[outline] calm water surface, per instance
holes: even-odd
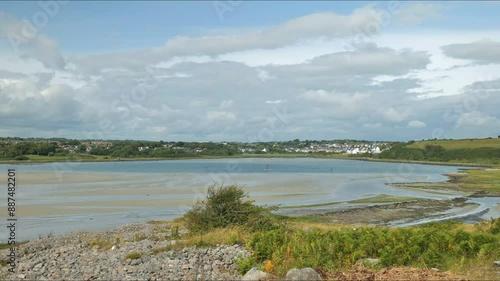
[[[18,183],[16,198],[18,202],[18,240],[31,239],[50,233],[57,234],[82,230],[96,230],[128,223],[160,219],[171,219],[181,216],[198,198],[202,198],[207,187],[212,183],[241,184],[258,204],[291,206],[297,205],[345,201],[383,194],[429,198],[455,198],[457,193],[428,192],[395,188],[385,184],[391,182],[430,182],[447,180],[442,174],[456,172],[459,167],[358,161],[330,159],[314,159],[310,158],[262,159],[244,159],[177,160],[167,161],[132,161],[87,163],[52,163],[37,165],[9,165],[8,168],[16,168]],[[8,235],[3,227],[0,231],[0,242]],[[5,200],[7,193],[0,193],[0,200]]]

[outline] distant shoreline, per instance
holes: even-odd
[[[67,163],[90,162],[88,163],[97,162],[114,162],[137,161],[154,161],[177,160],[193,160],[216,159],[236,159],[261,158],[265,159],[280,158],[306,158],[327,159],[350,160],[376,162],[391,163],[414,164],[430,165],[451,166],[473,167],[480,168],[489,168],[493,166],[489,164],[471,163],[455,163],[443,162],[421,161],[390,159],[361,158],[355,157],[347,157],[344,155],[335,156],[327,155],[309,155],[291,154],[293,155],[281,154],[272,155],[268,154],[253,154],[251,155],[219,156],[188,157],[176,158],[123,158],[101,159],[71,159],[63,160],[59,159],[55,160],[0,160],[0,164],[27,165],[33,165],[51,163]]]

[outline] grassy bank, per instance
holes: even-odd
[[[459,173],[445,174],[451,179],[446,182],[427,182],[405,183],[395,183],[390,185],[398,187],[403,187],[427,189],[436,190],[436,189],[443,190],[452,190],[464,192],[474,196],[485,196],[500,197],[500,170],[496,169],[471,169],[467,170],[464,170]]]

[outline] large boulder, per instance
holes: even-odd
[[[291,281],[301,281],[318,280],[322,280],[321,275],[312,268],[301,268],[303,269],[292,268],[287,272],[286,277],[285,279]]]
[[[254,267],[255,268],[250,269],[241,279],[241,281],[257,281],[270,280],[272,276],[269,274],[265,272],[261,271]]]

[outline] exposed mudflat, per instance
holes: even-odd
[[[317,216],[324,218],[327,222],[338,223],[374,225],[391,225],[395,226],[416,224],[436,220],[445,219],[463,213],[465,218],[468,216],[464,214],[475,214],[473,211],[480,205],[473,203],[469,203],[467,198],[463,197],[446,200],[422,199],[402,202],[381,204],[365,204],[352,207],[344,207],[340,206],[332,208],[312,208],[290,209],[280,212],[281,214]],[[469,216],[469,220],[475,219]]]

